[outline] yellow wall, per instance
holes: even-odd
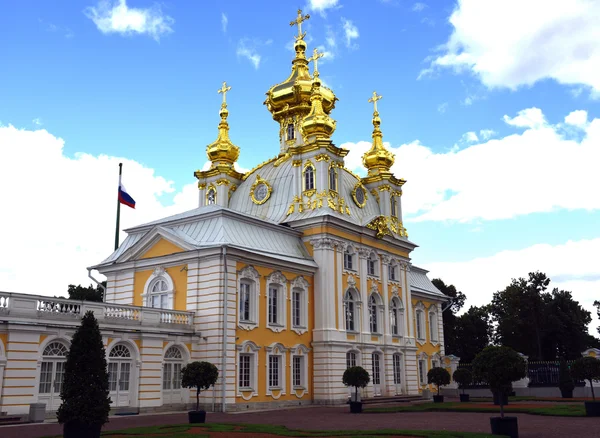
[[[308,297],[309,305],[307,315],[308,331],[300,336],[290,329],[291,325],[291,301],[286,299],[286,329],[279,333],[274,332],[267,328],[267,277],[275,270],[255,265],[251,265],[258,271],[260,278],[260,296],[258,306],[259,323],[255,329],[248,331],[241,329],[236,329],[236,344],[241,344],[249,339],[261,348],[258,353],[258,396],[253,398],[248,402],[239,397],[236,398],[239,403],[276,401],[273,397],[266,395],[267,369],[267,353],[265,347],[277,342],[288,348],[301,344],[311,349],[312,333],[314,326],[313,278],[305,275],[304,277],[309,284]],[[292,383],[292,377],[290,364],[291,355],[288,350],[285,361],[286,385],[286,394],[277,399],[278,401],[293,400],[312,400],[312,380],[313,360],[312,351],[307,354],[307,381],[308,393],[300,398],[291,393]],[[280,271],[288,281],[294,280],[299,274],[284,271]],[[248,265],[238,261],[237,266],[238,271]],[[278,392],[273,391],[274,396],[279,396]],[[238,304],[235,309],[240,309]]]
[[[431,369],[431,364],[432,356],[436,353],[441,356],[441,345],[438,340],[437,346],[431,343],[431,337],[429,323],[428,309],[435,302],[413,297],[412,300],[412,305],[415,306],[420,300],[425,307],[425,315],[426,341],[424,345],[422,345],[418,342],[416,343],[417,347],[416,357],[418,362],[419,357],[422,352],[426,353],[428,357],[427,362],[427,370]],[[413,328],[416,338],[416,313],[413,307]],[[428,385],[431,390],[435,389],[435,385]],[[443,363],[439,364],[443,366]],[[419,392],[421,389],[419,386]]]
[[[144,259],[163,256],[172,254],[177,253],[184,252],[184,250],[176,245],[162,238],[140,257],[140,259]]]

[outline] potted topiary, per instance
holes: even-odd
[[[472,375],[471,371],[467,368],[458,368],[453,374],[453,380],[457,383],[459,388],[462,389],[462,394],[459,395],[460,399],[460,402],[469,402],[469,394],[465,394],[465,388],[472,383]]]
[[[442,403],[444,399],[444,395],[440,395],[440,387],[450,384],[451,378],[450,373],[445,369],[441,367],[434,367],[429,370],[427,374],[428,383],[436,385],[437,389],[437,395],[434,395],[433,398],[434,403]]]
[[[559,365],[559,388],[563,399],[564,398],[573,398],[573,392],[575,385],[567,364],[566,359],[562,358]]]
[[[359,366],[354,367],[350,367],[346,369],[343,375],[342,381],[345,386],[351,386],[355,387],[355,400],[350,402],[350,413],[362,413],[362,402],[358,400],[358,388],[365,388],[370,381],[370,377],[367,371],[363,368]]]
[[[189,411],[188,414],[189,423],[204,423],[206,419],[206,411],[199,409],[199,396],[201,391],[208,389],[216,383],[219,373],[217,368],[213,363],[202,361],[196,361],[187,365],[181,370],[182,380],[182,386],[186,388],[196,388],[196,407],[195,411]]]
[[[592,357],[583,357],[578,359],[572,364],[571,373],[577,380],[588,380],[590,383],[593,401],[590,402],[586,401],[585,404],[586,416],[596,417],[600,417],[600,401],[596,401],[593,384],[593,380],[600,380],[600,360]]]
[[[476,379],[488,382],[489,386],[493,393],[498,395],[500,407],[500,417],[494,417],[490,418],[491,429],[493,435],[504,435],[514,438],[518,438],[518,426],[517,417],[504,417],[504,400],[507,395],[512,389],[512,382],[519,380],[525,377],[527,372],[527,366],[525,360],[515,351],[509,347],[501,346],[488,346],[477,355],[473,362],[473,374]]]
[[[83,317],[80,325],[74,333],[65,365],[65,370],[63,384],[60,395],[62,402],[57,412],[58,422],[63,425],[63,438],[74,438],[83,437],[96,438],[100,436],[102,426],[107,422],[110,409],[109,387],[106,354],[99,327],[92,311],[87,311]]]

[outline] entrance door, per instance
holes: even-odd
[[[393,354],[393,373],[395,389],[395,395],[402,395],[402,356],[399,354]]]
[[[131,366],[131,354],[128,348],[124,345],[119,344],[112,349],[109,355],[108,371],[109,377],[109,388],[112,406],[117,407],[130,406],[130,388]]]
[[[183,400],[181,388],[181,374],[182,364],[177,362],[165,362],[163,370],[163,404],[179,404],[183,403]]]
[[[379,353],[372,353],[372,378],[374,389],[374,396],[381,396],[381,376],[380,357]]]
[[[38,402],[46,404],[46,411],[56,411],[62,403],[60,395],[64,378],[67,348],[62,342],[52,342],[44,349],[40,371],[40,378]]]

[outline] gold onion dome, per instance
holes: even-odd
[[[381,120],[377,108],[377,101],[383,97],[375,92],[373,92],[373,96],[368,101],[374,104],[373,120],[372,121],[374,127],[372,135],[373,142],[370,150],[363,155],[363,164],[368,170],[369,175],[374,175],[381,171],[388,172],[394,163],[395,159],[394,154],[385,148],[382,141],[382,133],[380,129]]]
[[[336,122],[324,112],[323,105],[323,98],[321,88],[321,81],[319,77],[318,67],[317,63],[319,58],[324,55],[319,53],[315,47],[313,57],[310,59],[314,61],[314,77],[312,82],[311,99],[311,109],[308,115],[303,119],[302,126],[302,133],[305,138],[310,139],[313,137],[317,139],[322,138],[328,138],[334,133],[336,126]]]
[[[274,120],[279,121],[296,114],[302,117],[309,113],[311,109],[312,79],[308,67],[309,61],[306,57],[306,53],[307,45],[304,39],[306,32],[302,32],[301,27],[302,23],[310,18],[309,14],[302,16],[302,10],[298,10],[298,15],[296,19],[290,23],[291,26],[298,25],[298,33],[294,46],[296,55],[292,63],[292,71],[289,77],[284,81],[270,88],[266,94],[267,97],[264,103],[272,114]],[[325,87],[321,87],[322,105],[324,112],[328,113],[334,108],[337,98],[331,90]]]
[[[221,118],[218,128],[218,137],[216,141],[207,146],[206,152],[209,160],[212,162],[212,167],[219,165],[225,165],[232,167],[239,157],[240,151],[239,147],[233,144],[229,137],[229,127],[227,119],[229,113],[227,109],[226,98],[226,93],[232,88],[226,85],[224,81],[222,88],[218,90],[218,93],[223,94],[223,100],[219,114]]]

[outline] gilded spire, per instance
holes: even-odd
[[[327,115],[323,109],[323,97],[321,93],[321,81],[318,76],[318,70],[316,64],[318,58],[324,56],[315,49],[313,58],[315,62],[315,72],[312,83],[311,95],[310,99],[311,105],[311,109],[309,113],[303,120],[301,129],[303,135],[307,140],[329,138],[335,130],[337,122]]]
[[[211,162],[213,168],[217,165],[226,165],[230,167],[236,162],[240,152],[239,147],[233,144],[229,137],[229,126],[227,121],[228,113],[226,99],[226,93],[232,88],[225,83],[224,81],[222,86],[217,92],[223,95],[223,100],[219,114],[221,118],[218,128],[218,137],[216,141],[207,146],[207,154],[208,158]]]
[[[306,36],[306,32],[302,33],[302,23],[310,18],[310,17],[309,13],[302,17],[302,10],[298,8],[297,14],[297,18],[294,20],[290,22],[290,26],[294,26],[297,25],[298,27],[298,36],[294,36],[296,40],[301,40]]]
[[[363,155],[363,164],[368,170],[369,175],[373,175],[378,173],[381,171],[388,172],[395,161],[394,154],[385,148],[382,141],[382,133],[380,129],[381,120],[377,108],[377,102],[383,97],[374,91],[372,97],[367,101],[374,104],[374,110],[372,123],[374,127],[372,135],[373,142],[370,150]]]

